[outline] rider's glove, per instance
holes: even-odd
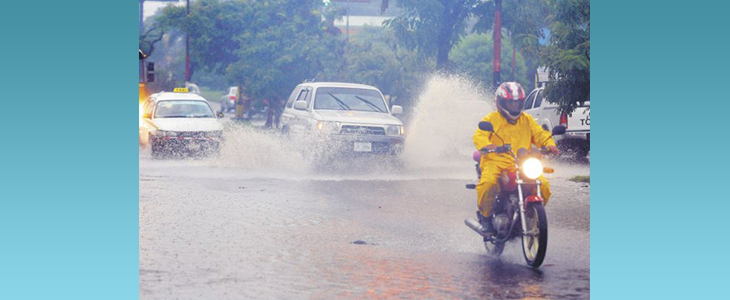
[[[550,152],[556,156],[559,156],[560,152],[556,146],[548,146],[548,150],[550,150]]]

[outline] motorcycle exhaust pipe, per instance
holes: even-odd
[[[480,223],[480,222],[475,219],[471,218],[468,218],[464,220],[465,225],[467,226],[483,237],[485,237],[483,226]]]

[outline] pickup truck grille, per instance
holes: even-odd
[[[363,126],[343,125],[340,132],[342,134],[351,134],[372,135],[385,135],[385,131],[383,127],[367,126]]]
[[[206,132],[179,132],[178,135],[178,137],[194,137],[199,138],[204,137],[206,136]]]

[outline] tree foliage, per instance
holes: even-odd
[[[493,82],[493,63],[492,59],[484,59],[493,57],[494,47],[491,35],[481,34],[474,34],[466,37],[451,53],[451,59],[454,63],[458,71],[468,74],[473,79],[483,83],[488,84]],[[517,53],[515,57],[515,72],[513,75],[511,70],[503,70],[502,78],[508,81],[516,81],[528,88],[530,82],[525,75],[527,70],[525,61],[521,54]],[[509,40],[505,40],[502,45],[503,65],[511,65],[512,61],[512,52],[513,48]]]
[[[384,94],[389,95],[391,104],[408,105],[414,100],[421,86],[425,83],[426,75],[432,71],[435,65],[433,61],[415,51],[402,47],[396,38],[392,29],[385,27],[364,27],[358,34],[352,37],[347,47],[346,56],[346,67],[343,76],[347,81],[372,85],[378,87]]]
[[[190,52],[192,64],[208,72],[226,75],[230,84],[243,85],[246,96],[258,100],[280,101],[288,95],[294,86],[306,79],[312,79],[325,74],[335,74],[341,66],[337,58],[342,56],[343,41],[335,36],[323,16],[331,17],[334,13],[326,11],[322,2],[315,0],[288,1],[282,0],[255,1],[237,0],[229,1],[217,0],[203,0],[191,3],[190,16],[186,15],[185,8],[170,6],[165,9],[158,21],[164,28],[175,28],[190,35]]]
[[[343,13],[334,2],[327,4],[319,0],[269,0],[265,1],[243,0],[201,0],[191,2],[190,16],[186,14],[185,8],[172,6],[165,8],[154,24],[156,30],[144,32],[139,44],[158,39],[160,31],[172,36],[173,43],[180,43],[180,37],[187,33],[190,38],[190,52],[193,69],[211,78],[225,77],[229,84],[242,86],[247,96],[257,101],[283,102],[296,84],[308,79],[358,82],[377,86],[396,103],[403,105],[413,99],[429,73],[435,69],[463,71],[486,83],[490,83],[493,52],[490,33],[493,27],[495,1],[473,0],[400,0],[395,3],[403,9],[403,14],[386,22],[387,28],[365,28],[346,41],[332,22]],[[521,82],[527,86],[536,66],[547,65],[555,82],[548,86],[548,99],[559,102],[568,110],[589,97],[589,48],[589,0],[505,0],[502,5],[504,42],[502,49],[504,66],[511,65],[512,55],[516,56],[516,71],[513,77],[510,67],[502,68],[502,78]],[[541,48],[538,41],[548,23],[551,31],[550,44]],[[483,35],[467,36],[470,29]],[[382,7],[387,8],[389,1],[383,0]],[[175,62],[180,54],[176,51]]]
[[[238,60],[237,52],[241,45],[235,38],[247,29],[249,20],[252,13],[246,1],[240,0],[229,1],[217,0],[199,0],[191,3],[190,13],[188,17],[185,7],[173,6],[166,7],[156,21],[160,26],[168,31],[175,30],[188,35],[190,40],[190,49],[191,65],[193,70],[200,68],[206,71],[216,73],[224,73],[228,65]]]
[[[547,15],[547,9],[544,0],[504,0],[502,6],[502,22],[503,34],[507,33],[511,43],[522,51],[536,56],[539,39],[545,37],[544,33],[542,29],[546,26],[545,19]],[[494,1],[489,2],[475,7],[475,15],[479,16],[474,26],[474,31],[478,33],[489,33],[493,29],[494,21],[495,9]]]
[[[397,5],[405,11],[396,18],[389,20],[386,24],[395,30],[397,37],[407,46],[429,56],[436,56],[437,69],[448,69],[449,53],[454,46],[467,34],[467,19],[474,14],[476,7],[480,6],[482,2],[477,0],[398,0]]]
[[[237,39],[241,45],[237,52],[238,60],[227,68],[226,72],[229,78],[244,84],[247,95],[258,99],[279,100],[285,99],[296,85],[307,79],[314,79],[326,74],[336,73],[333,69],[337,69],[340,65],[329,63],[342,56],[343,40],[327,33],[327,24],[322,17],[323,4],[317,0],[287,1],[280,0],[276,1],[254,2],[248,7],[253,12],[247,28]]]
[[[572,112],[579,104],[590,99],[590,0],[552,0],[548,2],[551,6],[550,24],[549,28],[551,32],[550,43],[543,51],[541,57],[548,68],[551,81],[546,88],[546,96],[549,101],[559,103],[561,111]]]

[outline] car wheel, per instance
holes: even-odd
[[[163,149],[161,144],[153,139],[150,138],[149,143],[150,147],[151,155],[153,159],[158,159],[162,158],[163,154]]]

